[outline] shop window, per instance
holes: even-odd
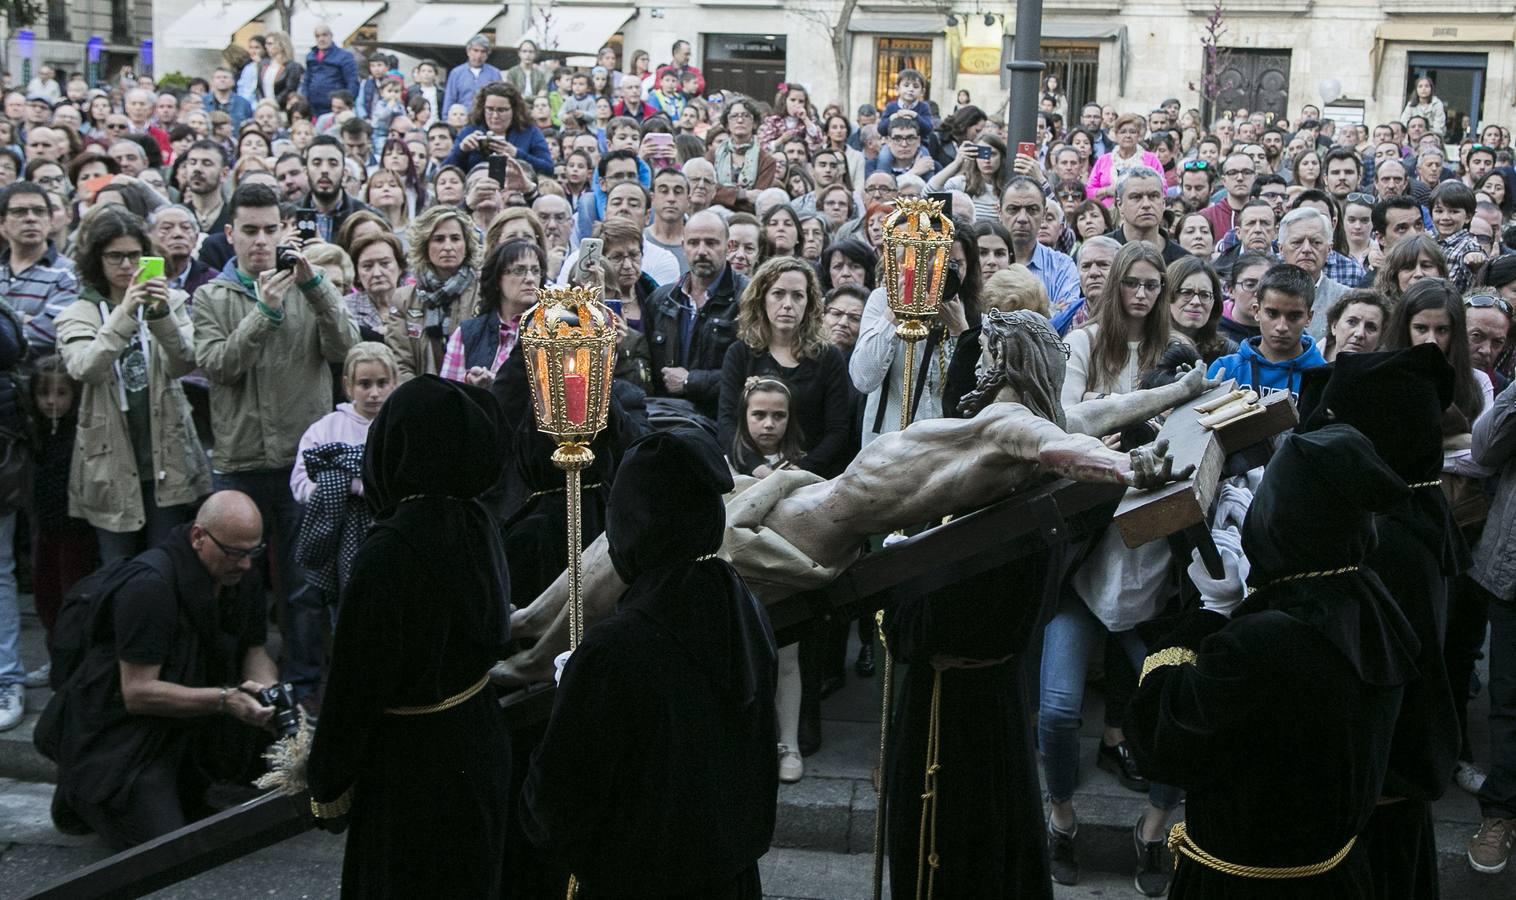
[[[888,102],[896,98],[896,80],[900,71],[907,69],[914,69],[922,73],[926,81],[926,90],[923,97],[930,98],[933,41],[929,39],[918,39],[883,37],[876,39],[876,68],[874,90],[876,106],[882,110]]]

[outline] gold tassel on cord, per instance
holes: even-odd
[[[289,796],[304,794],[308,791],[307,776],[307,765],[313,742],[313,732],[303,710],[298,708],[299,726],[294,734],[281,738],[270,746],[263,755],[271,770],[254,781],[255,786],[264,789],[276,789],[279,793]]]

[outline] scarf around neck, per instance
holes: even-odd
[[[451,310],[458,299],[472,287],[477,273],[472,266],[465,264],[444,282],[440,281],[436,273],[428,269],[421,270],[417,275],[416,294],[421,299],[425,313],[425,331],[433,337],[444,337],[452,331]]]
[[[755,141],[748,145],[748,151],[742,165],[740,174],[734,172],[733,153],[734,141],[727,141],[718,148],[715,161],[715,166],[719,183],[723,185],[735,185],[741,187],[752,187],[756,181],[760,152]]]

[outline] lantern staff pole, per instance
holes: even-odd
[[[566,483],[567,541],[568,573],[570,600],[570,651],[575,650],[583,638],[585,623],[582,589],[582,560],[581,472],[593,462],[594,456],[588,445],[574,442],[562,444],[552,455],[553,464],[565,472]]]

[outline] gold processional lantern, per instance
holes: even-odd
[[[896,335],[905,342],[901,399],[901,430],[911,425],[915,345],[929,334],[928,322],[937,316],[946,284],[945,280],[954,236],[952,221],[943,212],[944,203],[923,198],[900,199],[884,223],[884,283],[889,307],[898,321]],[[886,771],[885,749],[888,739],[894,662],[886,642],[882,694],[879,773]],[[873,897],[880,898],[883,872],[883,816],[878,816],[875,823]],[[876,786],[879,793],[878,808],[884,809],[886,802],[882,773]],[[875,618],[882,632],[882,611]]]
[[[898,201],[895,209],[884,221],[884,280],[889,308],[898,320],[897,336],[905,342],[901,419],[902,430],[910,424],[915,343],[928,336],[928,321],[936,317],[941,303],[954,234],[952,220],[943,213],[943,202],[921,198],[906,198]]]
[[[566,474],[570,607],[570,650],[576,649],[585,628],[581,581],[581,552],[580,475],[595,459],[588,443],[606,426],[617,335],[612,312],[600,302],[599,286],[546,287],[537,291],[538,302],[522,316],[519,339],[523,347],[538,429],[559,441],[551,461]]]

